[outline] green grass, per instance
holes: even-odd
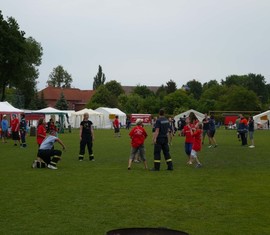
[[[236,131],[219,129],[215,135],[219,146],[214,149],[208,149],[205,145],[199,155],[204,168],[198,169],[186,165],[187,159],[184,152],[184,138],[175,136],[171,150],[175,170],[171,172],[166,171],[166,164],[162,161],[160,173],[143,170],[143,163],[132,165],[132,170],[128,171],[127,166],[130,150],[130,143],[127,130],[121,130],[122,138],[113,138],[113,130],[95,130],[96,139],[93,146],[96,162],[91,162],[86,159],[82,162],[78,161],[79,142],[78,129],[60,136],[67,146],[67,150],[64,154],[58,170],[38,169],[32,169],[30,166],[36,154],[37,148],[35,137],[27,137],[28,147],[24,149],[14,147],[11,141],[7,144],[0,144],[0,234],[81,234],[104,235],[107,231],[118,228],[139,227],[165,227],[187,232],[192,235],[205,234],[221,235],[232,234],[270,234],[270,207],[269,203],[270,193],[270,143],[270,131],[255,131],[255,142],[256,148],[252,149],[241,147],[236,137]],[[153,145],[151,145],[151,129],[147,128],[149,136],[146,142],[146,151],[149,168],[153,166]]]

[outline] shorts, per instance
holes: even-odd
[[[208,136],[211,138],[213,138],[215,134],[215,130],[211,131],[208,131]]]
[[[114,128],[114,133],[119,133],[120,131],[120,129],[118,128]]]
[[[249,133],[249,139],[252,140],[253,140],[253,137],[254,133],[255,132],[251,131]]]
[[[191,154],[190,154],[192,158],[197,158],[197,150],[196,152],[193,148],[191,151]]]
[[[13,131],[12,134],[12,140],[20,140],[19,133],[18,131],[16,132]]]
[[[194,144],[190,143],[185,143],[185,151],[188,156],[191,154],[192,146]]]
[[[145,150],[144,145],[142,145],[136,148],[134,147],[131,148],[130,160],[131,158],[133,161],[137,153],[139,153],[139,155],[142,161],[146,161],[145,152]]]

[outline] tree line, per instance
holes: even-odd
[[[192,80],[178,88],[176,82],[171,79],[165,84],[160,85],[155,92],[151,90],[145,85],[136,85],[130,94],[126,94],[121,84],[115,80],[107,82],[101,66],[99,65],[97,74],[93,79],[92,87],[95,93],[90,101],[88,102],[87,107],[94,109],[101,106],[112,107],[116,107],[127,113],[149,113],[156,114],[161,107],[165,107],[167,114],[176,114],[191,108],[195,109],[201,112],[207,112],[211,110],[244,111],[250,110],[255,111],[263,111],[270,108],[269,96],[270,92],[270,84],[267,84],[265,78],[261,74],[231,75],[220,81],[212,80],[203,84],[196,80]],[[32,109],[39,109],[47,106],[43,96],[38,96],[37,86],[38,72],[38,67],[41,63],[42,59],[43,51],[41,44],[31,37],[25,37],[25,32],[21,31],[19,25],[13,17],[4,18],[0,10],[0,93],[1,101],[8,100],[15,106],[19,108]],[[50,74],[47,83],[51,86],[66,88],[70,88],[73,80],[71,75],[64,69],[62,65],[57,65]],[[64,109],[67,105],[65,98],[62,93],[57,103],[57,108]],[[91,86],[91,79],[88,86]]]

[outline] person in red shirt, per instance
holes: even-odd
[[[193,139],[191,131],[192,128],[194,128],[192,124],[190,124],[190,119],[188,116],[186,119],[186,124],[183,128],[182,131],[182,135],[186,136],[185,137],[185,152],[188,158],[188,160],[187,164],[192,164],[190,153],[191,155],[191,152],[193,143]]]
[[[117,115],[116,114],[114,121],[113,120],[113,125],[114,129],[115,137],[120,137],[121,136],[120,133],[120,123]]]
[[[16,145],[20,144],[19,129],[20,124],[16,114],[14,114],[12,115],[11,126],[12,138],[14,141],[14,146],[18,146]]]
[[[41,144],[46,137],[46,131],[47,133],[46,127],[46,123],[44,119],[45,118],[40,118],[38,122],[37,130],[36,141],[37,139],[38,148],[39,148]],[[32,168],[45,168],[46,166],[45,162],[40,158],[37,155],[37,159],[33,161]]]
[[[196,168],[200,168],[202,166],[198,158],[197,153],[201,150],[202,142],[202,133],[203,133],[202,129],[202,125],[201,123],[197,123],[195,126],[195,130],[193,129],[191,129],[191,134],[194,140],[193,143],[191,153],[191,163],[194,159],[197,163]]]
[[[36,136],[38,146],[40,146],[43,141],[46,137],[46,130],[45,126],[46,124],[43,118],[40,118],[38,122],[37,131],[37,138]]]
[[[132,161],[134,160],[137,153],[139,153],[140,158],[141,158],[144,163],[145,170],[146,169],[148,169],[145,154],[144,142],[147,137],[147,134],[144,128],[142,127],[143,121],[142,119],[137,119],[136,122],[136,126],[130,131],[129,135],[131,139],[131,152],[130,157],[128,163],[128,170],[132,169],[131,168]]]

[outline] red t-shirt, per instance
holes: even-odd
[[[116,118],[113,122],[114,129],[115,128],[119,128],[119,120]]]
[[[14,118],[16,119],[11,120],[11,128],[12,132],[14,132],[18,131],[19,126],[19,122],[18,118]]]
[[[131,138],[132,139],[131,142],[132,147],[136,148],[143,144],[144,144],[145,139],[147,136],[147,134],[143,127],[139,126],[135,126],[130,132],[129,135]]]
[[[202,131],[201,129],[197,129],[193,134],[193,139],[194,139],[192,147],[192,149],[196,151],[200,151],[201,149],[201,143]]]
[[[46,137],[46,132],[46,127],[45,129],[44,125],[39,125],[37,128],[37,143],[40,145]],[[42,137],[38,135],[42,135],[45,136],[45,137]]]
[[[190,127],[186,125],[185,127],[184,125],[183,132],[185,136],[185,143],[193,143],[193,139],[190,129]]]

